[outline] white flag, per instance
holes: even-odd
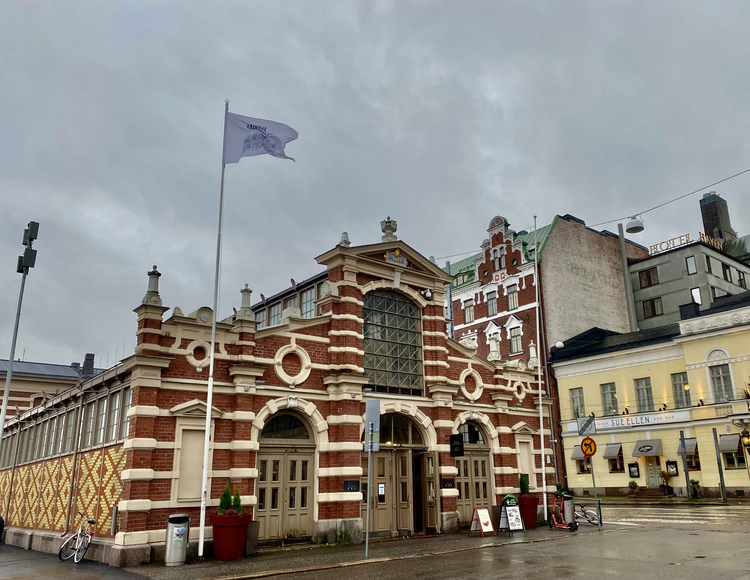
[[[223,164],[239,162],[241,157],[269,154],[275,157],[294,160],[286,155],[284,149],[285,145],[298,137],[297,131],[284,124],[262,119],[248,117],[226,112],[225,117],[223,157]]]

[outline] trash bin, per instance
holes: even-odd
[[[574,506],[574,496],[564,493],[563,496],[563,514],[565,521],[569,523],[575,521]]]
[[[186,554],[189,537],[189,532],[190,516],[187,514],[173,514],[168,517],[165,545],[165,566],[175,566],[184,565],[186,560]]]

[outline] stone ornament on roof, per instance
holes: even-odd
[[[399,240],[395,234],[397,227],[397,222],[391,219],[389,215],[386,220],[380,222],[382,232],[385,234],[381,237],[382,242],[393,242]]]

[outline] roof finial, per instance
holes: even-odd
[[[389,215],[386,220],[380,222],[381,228],[384,235],[382,237],[382,242],[393,242],[399,240],[395,234],[397,227],[397,222],[391,219]]]
[[[145,304],[158,306],[162,306],[162,301],[159,292],[159,280],[161,273],[157,271],[157,267],[155,264],[152,271],[148,272],[149,279],[147,291],[141,303]]]

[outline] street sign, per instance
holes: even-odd
[[[380,399],[371,399],[366,402],[365,430],[364,434],[365,440],[364,449],[365,453],[371,449],[374,453],[379,451],[380,431]]]
[[[583,453],[586,457],[590,457],[595,454],[597,448],[596,443],[591,437],[587,437],[582,440],[581,445],[581,449]]]
[[[464,456],[464,443],[462,434],[458,434],[454,435],[450,435],[449,442],[450,440],[450,457],[460,457]]]
[[[579,417],[577,420],[578,428],[578,432],[579,436],[586,436],[596,434],[595,417],[593,413],[587,417]]]

